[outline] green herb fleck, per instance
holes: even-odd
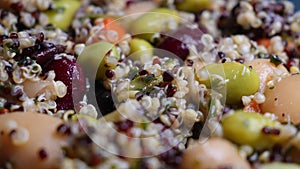
[[[282,62],[282,60],[276,55],[270,55],[270,62],[274,64],[276,65],[274,66],[277,66],[281,64]]]
[[[258,53],[257,57],[260,58],[265,59],[269,58],[269,55],[265,53],[259,52],[261,53]]]

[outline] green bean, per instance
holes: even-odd
[[[87,75],[91,75],[92,77],[92,74],[96,73],[96,75],[95,75],[97,79],[104,79],[106,70],[114,68],[116,66],[113,64],[109,64],[107,61],[107,57],[112,57],[109,55],[112,55],[118,61],[120,57],[114,45],[108,42],[106,42],[102,41],[85,47],[84,51],[82,52],[78,58],[78,60],[85,69]]]
[[[140,61],[143,63],[147,62],[145,61],[150,61],[153,55],[153,47],[148,41],[141,39],[137,38],[133,38],[129,43],[130,47],[130,54],[129,58]]]
[[[172,30],[174,30],[174,25],[176,28],[179,21],[179,19],[177,11],[164,8],[159,8],[154,10],[153,10],[143,15],[133,22],[131,26],[131,33],[140,37],[147,40],[152,40],[153,35],[156,33],[162,32],[166,32]]]
[[[283,137],[280,133],[282,126],[269,118],[262,115],[258,113],[252,112],[246,112],[239,110],[234,113],[224,118],[222,122],[223,126],[224,137],[238,144],[243,145],[248,145],[252,146],[257,149],[269,148],[276,143],[281,142]]]
[[[260,169],[300,169],[300,165],[295,164],[291,164],[278,162],[273,162],[275,163],[263,164],[261,165]]]
[[[258,76],[256,72],[248,67],[240,63],[236,62],[227,62],[222,64],[211,64],[206,66],[197,73],[198,78],[200,82],[204,84],[209,88],[220,90],[223,89],[222,93],[226,94],[226,104],[240,104],[242,96],[245,96],[253,94],[258,91],[260,81]],[[225,91],[224,89],[226,86]]]
[[[55,8],[51,10],[46,12],[46,16],[47,15],[49,19],[49,23],[53,24],[54,26],[62,29],[65,30],[71,25],[73,18],[74,15],[77,10],[80,6],[81,4],[79,0],[56,0],[52,2],[54,2]]]
[[[191,12],[199,12],[201,10],[209,7],[211,3],[210,0],[185,0],[181,2],[178,2],[176,6],[180,10]]]

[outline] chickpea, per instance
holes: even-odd
[[[2,133],[0,136],[0,147],[1,151],[0,156],[0,166],[2,166],[8,161],[12,162],[12,168],[17,169],[31,168],[32,169],[54,169],[58,168],[59,163],[63,160],[63,152],[61,148],[67,145],[67,141],[66,137],[58,133],[57,130],[58,127],[63,124],[63,120],[54,117],[39,113],[35,112],[15,112],[1,115],[0,122],[0,130]]]
[[[233,144],[228,141],[221,138],[211,138],[206,142],[202,144],[198,143],[189,147],[183,155],[182,163],[181,164],[180,168],[183,169],[201,169],[216,168],[227,167],[235,169],[250,169],[250,166],[247,161],[240,156],[237,149]]]
[[[299,89],[300,83],[300,75],[293,75],[283,79],[279,82],[274,84],[274,88],[267,88],[265,92],[266,101],[261,105],[262,112],[269,112],[275,114],[280,122],[292,122],[296,124],[300,123],[300,111],[299,107],[300,93],[298,87]]]
[[[260,81],[259,91],[262,93],[264,93],[267,83],[273,76],[275,76],[276,71],[278,71],[282,73],[288,73],[288,70],[281,64],[277,66],[276,66],[272,63],[271,63],[269,59],[256,59],[245,63],[245,64],[252,67],[255,70],[259,77]]]

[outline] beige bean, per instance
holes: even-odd
[[[273,78],[271,77],[274,77],[276,73],[276,71],[279,73],[288,73],[288,70],[281,64],[277,66],[276,66],[272,63],[271,63],[269,59],[256,59],[245,63],[245,64],[252,67],[256,72],[259,76],[260,81],[259,92],[263,93],[264,92],[267,85],[267,82]]]
[[[233,144],[226,140],[219,138],[211,138],[206,142],[202,144],[198,143],[189,147],[188,148],[185,153],[184,153],[182,162],[180,168],[183,169],[205,169],[212,168],[229,167],[233,169],[250,169],[250,166],[247,161],[240,156],[237,149]]]

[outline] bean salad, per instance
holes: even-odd
[[[273,0],[0,0],[0,169],[253,169],[300,169],[300,91],[300,12],[293,2],[286,0],[277,1]]]

